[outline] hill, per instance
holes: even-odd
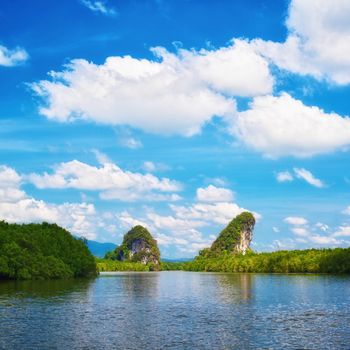
[[[69,232],[55,224],[41,223],[43,224],[10,224],[0,221],[0,279],[51,279],[94,276],[98,273],[95,259],[89,250],[84,240],[73,237]]]
[[[115,249],[114,252],[108,253],[105,255],[106,259],[110,259],[115,260],[129,262],[137,262],[146,265],[150,265],[151,269],[158,270],[160,266],[160,252],[156,241],[147,229],[140,225],[134,227],[124,235],[123,243]]]
[[[210,248],[203,249],[200,253],[201,256],[208,257],[215,257],[220,255],[224,253],[237,254],[245,254],[250,248],[250,244],[252,240],[253,235],[253,231],[255,223],[255,219],[253,215],[249,212],[244,212],[234,217],[231,221],[220,233],[217,239],[213,243]]]

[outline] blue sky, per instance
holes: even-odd
[[[191,257],[210,243],[231,218],[244,210],[254,211],[257,220],[252,247],[259,251],[313,247],[349,246],[350,241],[350,180],[349,161],[350,127],[349,111],[350,81],[350,5],[342,1],[269,1],[177,1],[165,0],[127,1],[63,0],[59,2],[4,0],[0,6],[0,135],[0,218],[12,222],[50,221],[59,223],[75,234],[100,241],[119,243],[127,230],[139,223],[148,227],[157,239],[164,257]]]

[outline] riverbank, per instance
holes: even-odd
[[[315,249],[284,251],[280,251],[267,253],[255,253],[251,252],[244,255],[236,255],[224,254],[218,257],[210,258],[202,256],[198,256],[191,261],[185,262],[161,262],[161,270],[166,271],[178,270],[189,271],[230,272],[269,273],[323,273],[346,274],[350,274],[350,248],[336,248],[334,249]],[[103,259],[100,259],[97,263],[99,271],[149,271],[149,266],[138,263],[129,263]]]

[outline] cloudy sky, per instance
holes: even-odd
[[[346,246],[350,244],[350,40],[350,2],[346,0],[239,1],[153,0],[72,0],[52,1],[2,0],[0,7],[0,213],[0,218],[10,222],[56,222],[77,235],[103,242],[119,243],[124,233],[135,224],[144,224],[157,239],[164,257],[190,257],[211,243],[220,230],[236,215],[245,210],[253,211],[257,219],[253,248],[259,251],[296,248]]]

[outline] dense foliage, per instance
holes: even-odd
[[[160,262],[160,252],[156,241],[147,229],[140,225],[134,227],[124,235],[123,243],[112,252],[110,252],[105,255],[105,259],[117,260],[121,261],[134,262],[141,262],[150,265],[152,269],[156,269]]]
[[[186,270],[188,265],[191,261],[185,261],[177,262],[171,261],[173,262],[162,262],[161,265],[161,270],[164,271],[182,270]]]
[[[0,279],[50,279],[94,276],[97,272],[95,260],[86,245],[84,240],[75,238],[67,231],[55,224],[41,223],[43,224],[10,224],[0,221]]]
[[[255,253],[251,252],[246,255],[236,255],[226,254],[213,258],[206,258],[202,256],[196,257],[193,261],[182,263],[171,263],[166,265],[168,270],[204,271],[221,272],[240,272],[263,273],[350,273],[350,248],[336,248],[334,249],[316,249],[285,251],[280,251],[268,253]]]
[[[204,249],[200,252],[200,255],[206,257],[215,257],[225,252],[234,252],[236,247],[240,240],[240,236],[242,231],[254,228],[255,223],[255,219],[253,215],[249,212],[244,212],[234,218],[220,233],[217,239],[215,240],[210,248]]]
[[[108,259],[97,259],[97,265],[99,272],[105,272],[110,271],[108,272],[117,271],[150,271],[150,266],[138,262],[134,262],[120,261]]]

